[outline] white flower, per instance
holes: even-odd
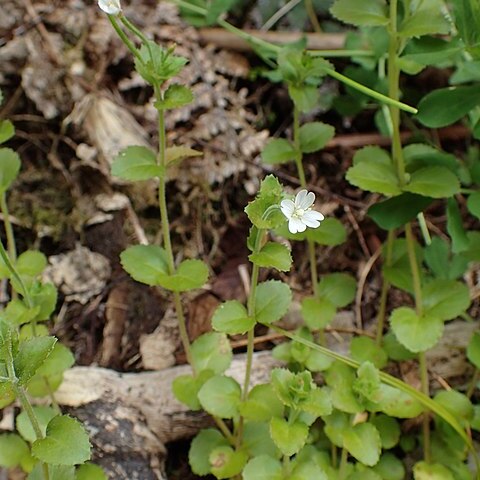
[[[312,210],[315,199],[315,194],[304,189],[297,193],[294,201],[287,199],[281,202],[280,207],[282,212],[288,220],[288,227],[290,232],[294,234],[296,233],[305,231],[307,227],[316,228],[320,226],[320,222],[324,220],[324,216],[320,212]]]
[[[98,0],[98,4],[101,10],[110,15],[116,15],[120,14],[121,10],[121,7],[120,0]]]

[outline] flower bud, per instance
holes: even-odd
[[[119,15],[121,11],[121,7],[120,0],[98,0],[98,4],[101,10],[110,15]]]

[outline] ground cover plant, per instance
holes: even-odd
[[[199,431],[189,446],[188,461],[194,475],[247,480],[280,479],[399,480],[406,478],[448,480],[480,477],[475,435],[480,426],[476,394],[480,365],[480,336],[474,332],[465,351],[474,373],[455,386],[442,381],[432,392],[427,354],[440,342],[447,322],[460,318],[457,329],[472,321],[479,290],[463,281],[479,261],[480,158],[474,144],[462,157],[442,150],[422,127],[442,128],[462,119],[473,139],[478,137],[478,28],[480,6],[466,0],[389,0],[335,0],[328,5],[330,21],[349,26],[345,49],[338,51],[311,51],[302,40],[282,47],[236,27],[225,19],[235,1],[191,2],[176,0],[187,20],[206,25],[217,25],[250,43],[263,62],[257,69],[258,76],[285,87],[291,107],[292,129],[266,142],[259,159],[269,173],[257,182],[258,190],[243,207],[249,230],[244,239],[250,264],[245,298],[229,298],[212,309],[207,330],[191,341],[185,308],[191,293],[205,286],[213,272],[209,262],[191,257],[175,233],[172,206],[167,183],[181,163],[203,155],[200,148],[169,140],[168,116],[190,105],[196,96],[182,81],[188,60],[177,52],[175,45],[164,45],[149,37],[126,12],[119,0],[99,0],[98,5],[132,58],[136,72],[153,94],[150,115],[155,115],[157,147],[132,144],[119,150],[111,165],[111,175],[124,182],[151,182],[155,187],[159,228],[151,236],[161,240],[129,246],[119,254],[120,266],[137,282],[161,290],[173,307],[184,355],[191,371],[176,377],[170,388],[188,410],[207,412],[212,425]],[[9,281],[11,297],[0,320],[0,380],[2,407],[17,399],[23,410],[16,418],[17,433],[1,434],[0,464],[8,468],[19,465],[33,479],[106,478],[102,470],[90,462],[90,445],[86,431],[75,418],[61,413],[54,396],[64,373],[73,363],[73,355],[38,323],[49,319],[56,307],[56,287],[39,280],[47,260],[39,251],[26,250],[18,258],[5,195],[20,170],[20,158],[11,148],[0,149],[3,183],[0,202],[8,248],[0,244],[1,274]],[[339,82],[341,92],[326,107],[343,119],[368,114],[391,148],[369,144],[354,150],[350,166],[341,173],[360,198],[369,198],[365,214],[381,238],[359,278],[347,271],[325,271],[319,259],[347,242],[347,230],[340,220],[322,211],[321,197],[314,194],[311,161],[335,139],[335,127],[317,118],[323,90],[330,78]],[[340,353],[326,341],[338,311],[361,301],[366,279],[377,260],[382,265],[375,314],[367,329],[357,329],[345,352]],[[260,332],[273,332],[284,339],[270,353],[279,362],[265,382],[252,385],[256,336]],[[453,73],[448,79],[454,86],[423,93],[410,87],[423,70],[439,63]],[[243,377],[240,381],[229,374],[233,356],[232,344],[238,336],[246,336]],[[309,273],[300,288],[290,285],[300,255]],[[397,366],[408,362],[418,382],[414,385],[398,377]],[[301,321],[287,329],[282,320],[297,304]],[[0,141],[14,137],[13,125],[6,119],[0,126]],[[33,407],[28,396],[50,396],[52,407]],[[319,30],[314,2],[306,2],[305,17]],[[428,219],[432,211],[443,211],[445,231]],[[402,140],[402,124],[409,125],[416,135],[407,142]],[[340,74],[333,57],[347,59],[348,65]],[[287,183],[282,180],[284,171],[290,172]]]

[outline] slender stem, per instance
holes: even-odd
[[[7,239],[7,247],[9,255],[13,263],[15,263],[17,258],[16,245],[15,239],[12,226],[10,219],[8,207],[6,200],[6,195],[4,192],[0,197],[0,208],[3,214],[4,218],[4,223],[5,231]]]
[[[471,380],[470,384],[466,393],[466,395],[469,399],[473,395],[479,379],[480,377],[480,369],[476,368]]]
[[[390,287],[390,283],[384,278],[383,278],[381,294],[380,299],[379,310],[377,316],[377,324],[376,341],[377,345],[381,345],[383,340],[383,332],[385,321],[386,315],[386,311],[388,292]],[[385,265],[390,266],[392,261],[393,249],[393,243],[395,239],[395,230],[389,230],[387,238],[386,247],[386,252]]]
[[[346,448],[342,448],[339,469],[339,480],[345,480],[347,472],[346,467],[347,469],[348,452]]]
[[[417,215],[417,219],[424,241],[425,245],[430,245],[432,241],[431,238],[425,218],[424,214],[425,213],[421,212]]]
[[[424,412],[422,421],[423,441],[424,460],[429,464],[431,460],[430,428],[430,416],[429,412]],[[429,383],[427,365],[425,352],[420,352],[418,356],[419,360],[420,372],[422,391],[426,396],[430,396],[429,389]]]
[[[407,249],[412,277],[415,301],[416,311],[418,316],[422,316],[423,312],[422,301],[422,292],[420,274],[419,266],[416,257],[414,237],[413,235],[411,223],[407,223],[405,226],[405,233],[406,237]]]
[[[305,8],[307,12],[309,19],[314,31],[317,33],[321,33],[322,30],[316,14],[312,0],[305,0]]]
[[[116,32],[123,42],[134,56],[140,61],[143,63],[143,60],[138,50],[135,46],[125,34],[118,24],[116,20],[116,17],[112,15],[108,15],[108,17],[112,25]]]
[[[213,418],[217,426],[232,446],[236,445],[236,440],[223,420],[223,419],[213,416]]]

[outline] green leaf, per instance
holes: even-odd
[[[350,274],[344,273],[334,273],[323,275],[318,285],[318,293],[321,297],[326,298],[338,308],[342,308],[347,306],[354,300],[356,291],[356,280]]]
[[[327,389],[317,387],[312,390],[306,400],[300,404],[299,403],[299,408],[303,411],[308,413],[314,416],[315,418],[324,416],[332,414],[332,404],[329,392],[328,393]]]
[[[165,154],[166,162],[167,166],[175,165],[179,163],[183,160],[187,158],[192,157],[202,156],[203,153],[188,147],[182,146],[174,146],[166,148]]]
[[[462,314],[469,307],[471,302],[468,287],[464,284],[460,282],[452,280],[444,280],[438,279],[428,282],[423,289],[423,306],[425,315],[434,316],[443,320],[451,320]]]
[[[30,381],[28,385],[28,391],[30,395],[37,397],[47,396],[48,395],[59,387],[63,379],[63,373],[73,365],[75,361],[74,356],[68,348],[59,342],[57,342],[52,351],[41,366],[39,367],[35,376]]]
[[[378,463],[373,467],[373,471],[380,475],[383,480],[404,480],[405,476],[405,467],[401,460],[400,460],[392,453],[386,451],[381,457]]]
[[[273,165],[286,163],[295,159],[297,153],[294,147],[288,140],[281,138],[277,138],[269,141],[264,148],[261,155],[264,163]]]
[[[200,410],[201,406],[198,397],[198,392],[205,382],[215,374],[210,370],[203,370],[195,377],[192,375],[181,375],[175,378],[172,384],[172,391],[177,399],[188,406],[192,411]]]
[[[241,303],[236,300],[231,300],[221,304],[215,311],[212,318],[212,326],[214,330],[232,335],[237,334],[243,334],[252,328],[255,324],[255,318],[249,317],[246,308]]]
[[[432,1],[423,1],[423,3],[419,3],[420,7],[411,15],[406,18],[401,24],[399,30],[399,35],[407,38],[433,34],[448,34],[450,31],[450,25],[443,12],[440,7],[439,2],[435,0]]]
[[[370,466],[374,465],[379,461],[381,450],[381,441],[380,436],[375,426],[369,423],[356,424],[351,428],[346,430],[343,435],[343,442],[344,446],[352,456],[364,464]]]
[[[440,391],[435,395],[434,400],[439,403],[451,413],[451,414],[464,421],[464,427],[468,426],[474,417],[474,408],[469,398],[465,395],[455,390],[448,391]]]
[[[270,422],[270,431],[271,437],[275,444],[285,456],[291,456],[297,453],[304,445],[307,439],[308,433],[308,426],[304,423],[299,421],[289,422],[283,418],[273,417]]]
[[[470,213],[480,219],[480,190],[469,195],[467,202],[467,207]]]
[[[339,410],[350,413],[359,413],[365,409],[353,391],[353,385],[356,378],[352,368],[340,362],[336,361],[332,365],[324,374],[326,383],[331,389],[331,397],[333,406]]]
[[[181,262],[173,275],[158,275],[158,285],[169,290],[177,292],[182,292],[200,288],[207,282],[209,273],[207,265],[203,261],[194,259],[189,259]]]
[[[232,418],[237,415],[240,402],[241,393],[241,389],[238,383],[232,378],[221,375],[217,375],[206,381],[198,393],[198,398],[203,408],[212,415],[222,418]]]
[[[414,479],[417,480],[455,480],[452,474],[449,469],[442,465],[437,463],[428,463],[424,461],[420,461],[414,465],[413,469]]]
[[[36,321],[44,321],[49,319],[55,308],[57,300],[57,290],[53,284],[37,282],[30,288],[30,296],[33,308],[38,307],[39,311],[36,317]]]
[[[209,460],[210,453],[216,448],[223,446],[228,446],[228,441],[224,438],[220,432],[212,428],[208,428],[200,431],[194,439],[191,444],[189,452],[189,463],[192,469],[193,473],[203,476],[209,474],[211,471],[211,466]]]
[[[346,179],[353,185],[370,192],[381,193],[388,196],[392,196],[399,195],[401,192],[397,175],[389,156],[385,151],[379,147],[365,147],[356,152],[353,159],[353,166],[349,168],[346,175]]]
[[[94,464],[88,463],[83,465],[82,465],[77,469],[76,474],[76,480],[108,480],[107,476],[101,467]]]
[[[17,298],[18,299],[11,300],[7,305],[4,312],[5,316],[9,323],[17,325],[21,325],[29,322],[36,318],[40,310],[38,306],[34,308],[29,308],[25,305],[24,301]]]
[[[408,184],[402,188],[407,191],[428,197],[437,198],[442,198],[449,197],[459,192],[460,188],[460,184],[458,178],[448,168],[439,166],[437,167],[428,167],[422,168],[412,173]]]
[[[290,271],[292,260],[290,249],[285,245],[273,242],[268,242],[263,246],[259,252],[252,253],[248,258],[251,262],[260,267],[267,268],[271,267],[281,271]]]
[[[479,55],[480,33],[480,6],[478,1],[464,0],[452,0],[451,2],[453,9],[455,24],[459,35],[467,48],[467,51],[477,59]]]
[[[47,336],[48,337],[35,337],[21,342],[18,352],[14,359],[14,366],[19,385],[25,385],[33,376],[39,367],[41,366],[52,351],[56,342],[56,338]]]
[[[421,414],[425,410],[419,400],[403,390],[382,383],[380,386],[379,399],[377,403],[380,410],[391,417],[404,418],[414,418]]]
[[[476,331],[472,336],[467,347],[467,351],[466,352],[468,360],[478,369],[480,369],[480,332]]]
[[[381,443],[383,449],[390,449],[396,446],[400,440],[401,432],[399,424],[397,420],[389,416],[382,414],[378,414],[374,417],[370,421],[376,428],[380,435]],[[402,479],[404,478],[402,475]]]
[[[258,284],[255,294],[255,318],[258,323],[269,324],[282,318],[287,311],[290,305],[292,297],[291,291],[288,285],[280,281],[272,280]]]
[[[156,157],[153,151],[148,148],[141,146],[130,146],[120,151],[114,160],[111,169],[113,175],[128,181],[141,181],[164,176],[164,168],[157,164]]]
[[[193,362],[196,371],[210,370],[216,374],[223,373],[230,365],[232,358],[232,350],[226,334],[214,332],[209,332],[198,337],[192,344],[191,350]]]
[[[357,377],[353,383],[353,391],[365,399],[371,402],[377,402],[379,398],[381,385],[379,371],[370,361],[364,361],[357,371]]]
[[[265,213],[273,206],[279,206],[283,196],[283,187],[273,175],[268,175],[261,183],[260,189],[254,201],[250,202],[245,209],[251,223],[259,229],[274,229],[287,222],[284,216],[279,209],[272,211],[264,218]]]
[[[163,110],[179,108],[189,104],[194,100],[194,96],[191,89],[183,85],[175,84],[171,84],[164,93],[163,99],[159,99],[155,102],[154,106],[159,110]]]
[[[73,466],[61,465],[48,465],[49,473],[49,480],[76,480],[75,469]],[[27,478],[27,480],[44,480],[43,468],[42,464],[38,462]]]
[[[380,369],[386,366],[388,359],[386,352],[378,345],[376,343],[372,338],[364,336],[359,336],[352,339],[350,346],[351,357],[355,360],[361,363],[368,361],[372,362],[376,367]]]
[[[307,326],[313,330],[325,328],[334,318],[337,310],[335,305],[330,300],[326,298],[307,297],[302,300],[301,305],[302,316]]]
[[[11,468],[20,465],[23,459],[31,453],[26,442],[19,435],[12,433],[2,433],[0,436],[0,466]]]
[[[331,14],[335,17],[344,22],[358,26],[379,26],[388,24],[389,21],[388,16],[387,6],[384,0],[371,0],[367,1],[347,0],[336,0],[332,7],[330,9]]]
[[[27,275],[33,277],[35,277],[41,274],[47,265],[47,260],[44,254],[38,251],[32,250],[28,250],[20,254],[16,262],[16,266],[17,272],[21,275]]]
[[[320,122],[311,122],[302,125],[299,130],[300,150],[304,153],[312,153],[323,149],[330,140],[334,137],[335,131],[333,126]]]
[[[4,121],[0,121],[0,144],[3,143],[7,141],[14,136],[15,132],[15,129],[11,121],[7,120],[2,120]]]
[[[447,201],[447,231],[452,241],[452,253],[459,253],[468,249],[469,245],[469,240],[463,225],[463,219],[459,207],[455,198],[449,198]]]
[[[419,112],[416,117],[422,124],[430,128],[438,128],[447,126],[459,120],[475,107],[480,104],[480,90],[477,85],[474,86],[466,86],[450,87],[433,91],[422,98],[418,106]]]
[[[338,447],[343,448],[343,440],[344,434],[351,426],[349,416],[345,413],[338,410],[334,410],[331,415],[324,418],[325,426],[324,430],[327,437],[334,445]]]
[[[447,280],[455,280],[463,275],[468,265],[468,260],[464,257],[460,255],[451,255],[449,243],[445,240],[438,236],[432,237],[430,245],[424,248],[425,260],[426,263],[436,278]]]
[[[269,423],[265,421],[259,422],[251,422],[251,421],[244,424],[242,447],[245,448],[251,457],[261,455],[269,455],[273,457],[279,457],[280,453],[272,440],[270,436]]]
[[[219,16],[228,11],[236,4],[236,0],[213,0],[206,5],[208,6],[207,13],[205,18],[208,25],[212,25],[216,23]]]
[[[120,257],[122,266],[131,277],[135,280],[148,285],[158,285],[159,280],[168,276],[168,257],[166,251],[158,245],[137,245],[128,248],[121,253]]]
[[[231,446],[221,446],[216,448],[210,453],[209,460],[211,466],[211,473],[218,479],[225,479],[234,477],[241,472],[248,458],[247,453],[241,450],[236,451],[235,452]]]
[[[37,438],[26,411],[22,411],[16,418],[16,427],[21,436],[30,443],[33,443]],[[38,422],[43,435],[45,435],[48,423],[58,414],[52,407],[44,406],[33,406],[33,410]]]
[[[345,242],[347,234],[345,227],[338,219],[331,217],[323,219],[319,228],[313,229],[307,229],[306,233],[306,237],[311,240],[320,245],[331,246],[339,245]]]
[[[288,89],[289,95],[293,102],[300,112],[305,113],[310,112],[318,104],[320,96],[318,87],[304,84],[300,85],[288,84]]]
[[[401,227],[416,217],[421,212],[425,210],[433,201],[434,199],[421,195],[406,192],[396,196],[382,201],[371,206],[368,210],[368,216],[372,218],[379,227],[385,230],[391,230]]]
[[[83,463],[90,459],[91,451],[88,435],[82,425],[75,419],[67,415],[60,415],[55,417],[49,422],[46,432],[46,437],[35,441],[32,446],[32,454],[42,462],[58,465],[74,465]]]
[[[284,478],[282,472],[282,465],[279,460],[267,455],[260,455],[253,458],[248,462],[243,471],[243,480],[283,480]]]
[[[409,360],[415,358],[415,354],[404,347],[397,339],[393,332],[389,331],[383,338],[383,348],[387,353],[389,358],[396,361],[402,361]]]
[[[6,191],[17,177],[20,169],[21,163],[20,159],[17,153],[13,150],[9,148],[0,148],[0,194],[6,193]]]
[[[405,307],[401,307],[394,310],[391,315],[390,320],[391,327],[397,338],[406,348],[415,353],[426,351],[434,346],[442,336],[444,325],[441,319],[428,313],[426,313],[420,317],[411,308]]]
[[[254,386],[248,395],[247,400],[240,405],[240,412],[242,416],[248,420],[259,422],[265,422],[270,420],[274,416],[280,417],[283,415],[284,407],[274,391],[271,384],[263,384]]]

